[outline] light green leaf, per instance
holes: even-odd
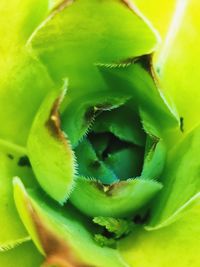
[[[3,62],[3,64],[0,63],[1,68],[0,81],[0,120],[3,127],[0,128],[0,138],[22,145],[26,147],[27,137],[34,117],[43,99],[47,93],[49,91],[53,88],[53,84],[45,69],[41,64],[26,53],[21,50],[16,54],[9,55]]]
[[[52,202],[49,206],[50,202],[39,193],[31,191],[27,191],[19,179],[18,177],[14,181],[14,194],[17,207],[23,222],[37,246],[46,256],[46,262],[50,264],[58,264],[61,262],[66,265],[85,265],[104,266],[108,265],[112,267],[128,267],[121,259],[117,251],[110,248],[102,248],[95,243],[92,232],[93,226],[88,224],[82,216],[78,215],[76,211],[70,206],[63,208]]]
[[[5,252],[1,252],[0,255],[0,266],[5,267],[36,267],[41,266],[42,262],[44,259],[43,258],[36,249],[33,243],[31,242],[27,242],[11,250]]]
[[[160,179],[164,186],[163,187],[162,193],[159,194],[155,200],[155,204],[152,210],[152,215],[150,225],[153,226],[165,225],[165,221],[169,220],[169,224],[171,221],[168,219],[173,216],[173,214],[180,210],[182,212],[182,206],[188,207],[187,202],[198,193],[199,193],[200,189],[199,171],[200,167],[199,149],[200,145],[200,127],[197,127],[180,142],[180,144],[176,145],[168,155],[164,170],[161,179]]]
[[[195,267],[199,266],[200,260],[199,256],[200,238],[199,240],[200,230],[199,224],[200,218],[200,208],[199,204],[188,211],[180,220],[169,226],[156,231],[152,231],[148,232],[143,229],[136,229],[131,236],[121,242],[120,246],[120,250],[125,259],[129,265],[129,267],[147,267],[166,267],[170,266],[175,267],[189,267],[187,266]]]
[[[161,42],[161,46],[165,43],[165,39],[168,32],[169,27],[174,14],[175,9],[177,1],[178,0],[161,0],[163,1],[155,0],[148,1],[144,0],[131,0],[131,2],[135,3],[135,4],[140,11],[142,15],[146,17],[159,33],[162,39]]]
[[[63,102],[61,118],[63,131],[67,134],[73,147],[76,147],[81,140],[86,136],[91,129],[94,122],[96,118],[101,112],[115,109],[124,104],[130,97],[130,93],[128,94],[114,90],[114,88],[107,88],[107,90],[94,91],[92,93],[85,90],[81,93],[84,95],[75,96],[77,95],[70,96],[66,96]]]
[[[92,91],[99,87],[98,83],[99,81],[98,73],[93,65],[96,63],[112,63],[117,62],[142,55],[151,53],[155,48],[157,44],[157,38],[147,24],[130,8],[120,1],[116,0],[113,1],[109,0],[97,1],[82,0],[80,1],[75,1],[70,5],[45,22],[35,33],[28,42],[35,52],[42,60],[47,67],[52,76],[57,81],[67,76],[70,81],[70,89],[81,91],[88,86]]]
[[[63,203],[68,198],[74,182],[75,168],[75,158],[69,141],[60,128],[59,107],[63,97],[64,97],[66,84],[64,84],[64,91],[62,88],[62,92],[53,91],[46,97],[37,114],[30,132],[28,142],[28,152],[33,169],[37,179],[41,186],[52,198],[61,203]]]
[[[199,75],[199,68],[198,64],[199,58],[199,52],[200,40],[199,29],[200,25],[199,14],[200,2],[196,0],[192,0],[190,1],[179,1],[179,9],[177,9],[176,16],[171,26],[170,39],[161,52],[157,64],[161,71],[160,75],[164,92],[166,91],[174,101],[176,105],[180,115],[183,119],[184,125],[184,131],[188,132],[199,123],[200,104]],[[178,32],[174,31],[178,22],[179,24]],[[180,23],[177,19],[181,19]],[[180,18],[180,13],[182,14]]]
[[[0,225],[1,232],[0,237],[0,251],[7,250],[20,244],[28,240],[29,236],[24,227],[18,215],[14,202],[13,198],[12,181],[13,176],[20,175],[26,185],[37,186],[37,182],[35,180],[31,169],[26,158],[26,149],[22,148],[6,142],[0,139],[0,195],[1,197],[0,204],[1,202],[0,209],[1,216]]]
[[[153,132],[151,133],[157,135],[157,131],[158,132],[163,134],[173,128],[177,128],[179,120],[175,111],[168,104],[159,90],[153,76],[148,72],[152,71],[151,69],[147,70],[144,64],[148,63],[149,59],[148,57],[142,59],[135,63],[130,63],[125,66],[115,66],[111,68],[104,66],[99,66],[99,69],[108,85],[109,86],[118,88],[118,90],[131,93],[132,97],[132,106],[139,111],[142,118],[145,122],[147,118],[143,119],[143,115],[148,114],[148,124],[152,125],[152,129],[156,129],[156,133]]]
[[[39,25],[49,12],[49,0],[25,0],[27,1],[16,0],[0,1],[1,18],[0,16],[0,37],[1,41],[0,46],[1,55],[0,60],[0,120],[3,127],[0,128],[0,138],[2,138],[21,145],[26,145],[27,137],[33,118],[46,93],[52,88],[52,83],[44,67],[26,51],[24,45],[34,29]]]
[[[158,138],[157,140],[156,137],[147,137],[147,144],[143,167],[142,171],[141,176],[143,179],[150,179],[148,178],[155,179],[159,179],[164,167],[166,158],[166,146],[164,143],[164,141]]]
[[[114,217],[121,218],[129,216],[133,216],[138,210],[146,205],[162,188],[161,184],[152,180],[132,179],[113,184],[109,186],[104,186],[96,181],[87,179],[82,177],[78,177],[76,182],[76,186],[73,191],[70,197],[70,200],[73,204],[76,207],[85,214],[92,217],[103,216]]]
[[[34,29],[39,25],[49,12],[49,0],[42,0],[44,1],[36,0],[28,0],[24,1],[16,0],[10,0],[6,1],[1,1],[0,5],[1,15],[0,22],[1,42],[0,46],[4,48],[6,55],[10,49],[15,49],[19,47],[17,46],[23,45],[31,34]]]

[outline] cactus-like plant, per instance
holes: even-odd
[[[194,238],[200,231],[198,224],[199,174],[200,160],[198,154],[200,139],[199,127],[192,129],[198,123],[198,119],[189,120],[185,107],[177,100],[178,112],[169,104],[160,87],[161,82],[168,88],[175,99],[179,80],[174,73],[182,69],[180,62],[174,63],[175,55],[164,47],[160,57],[159,74],[154,67],[153,56],[158,47],[159,37],[156,31],[130,0],[81,0],[67,1],[32,0],[24,1],[10,0],[0,4],[3,16],[2,21],[2,43],[0,89],[0,209],[1,213],[0,256],[0,264],[7,267],[49,266],[96,266],[100,267],[145,266],[163,267],[172,264],[176,254],[181,256],[174,266],[185,266],[198,267],[199,259],[195,254],[199,243]],[[176,48],[186,35],[185,31],[172,40]],[[193,248],[187,256],[183,255],[187,248],[187,242]],[[182,81],[179,86],[184,90],[187,82]],[[163,54],[168,55],[167,60],[163,65]],[[189,103],[186,97],[183,103]],[[174,70],[170,70],[173,62]],[[154,256],[154,249],[158,255]],[[184,242],[178,247],[180,241]]]

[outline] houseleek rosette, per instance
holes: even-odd
[[[177,140],[182,138],[184,128],[183,121],[169,105],[160,90],[157,76],[153,67],[152,56],[158,44],[158,34],[129,1],[111,0],[85,0],[54,2],[30,0],[20,6],[23,16],[11,18],[16,27],[16,32],[6,33],[8,54],[4,48],[0,97],[2,126],[0,130],[1,140],[1,210],[2,216],[0,242],[0,248],[4,254],[8,253],[8,259],[2,258],[2,263],[11,267],[16,258],[19,262],[18,266],[38,266],[43,261],[45,266],[142,266],[145,259],[138,248],[136,242],[143,248],[142,239],[146,240],[147,261],[149,260],[148,241],[152,250],[151,243],[167,241],[168,232],[160,234],[159,229],[169,225],[183,215],[187,209],[198,202],[198,180],[199,160],[191,161],[198,154],[199,136],[199,128],[194,130],[177,145]],[[40,258],[29,240],[33,241],[37,249],[45,259]],[[130,261],[130,252],[134,255]],[[25,258],[30,255],[30,262]]]

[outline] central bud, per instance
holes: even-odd
[[[135,118],[131,114],[131,110],[125,105],[109,111],[103,111],[98,113],[92,126],[89,128],[88,133],[79,143],[75,149],[75,154],[77,159],[79,175],[89,178],[93,178],[99,180],[102,184],[108,185],[122,180],[126,180],[129,178],[134,178],[140,176],[142,169],[144,156],[146,135],[142,129],[142,125],[137,125],[137,129],[134,131]],[[139,124],[139,118],[136,123]]]

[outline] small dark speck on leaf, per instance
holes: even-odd
[[[92,161],[90,165],[90,167],[95,168],[93,169],[98,169],[101,165],[99,161],[97,160],[93,161]]]
[[[7,154],[8,158],[12,160],[14,159],[14,156],[11,154]]]
[[[145,224],[148,220],[150,215],[150,211],[147,211],[145,215],[143,215],[143,216],[139,214],[135,216],[133,220],[135,224],[140,224],[141,225]]]
[[[27,156],[23,156],[21,157],[20,157],[18,162],[18,166],[25,167],[31,167],[31,165],[28,157]]]
[[[161,71],[160,67],[157,67],[156,70],[156,71],[159,75]]]
[[[180,117],[180,128],[181,132],[184,132],[184,118],[182,117]]]

